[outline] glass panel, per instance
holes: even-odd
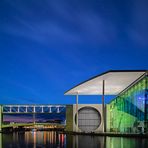
[[[106,126],[110,128],[110,131],[118,132],[130,132],[134,133],[139,132],[145,132],[144,129],[147,126],[145,126],[148,120],[148,102],[147,98],[148,94],[148,80],[147,76],[145,77],[127,90],[119,96],[116,97],[110,104],[110,112],[107,112],[107,124],[110,124]]]

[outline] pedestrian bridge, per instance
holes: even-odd
[[[14,114],[18,113],[22,114],[22,113],[26,114],[24,113],[30,113],[28,114],[33,113],[65,113],[66,111],[66,105],[2,105],[2,113],[5,114]]]
[[[21,105],[17,104],[18,105],[14,104],[16,105],[0,105],[0,130],[1,132],[2,128],[14,127],[29,126],[27,127],[32,126],[41,126],[41,125],[45,127],[48,126],[48,127],[52,125],[54,125],[56,127],[60,127],[60,124],[50,123],[36,123],[35,120],[36,116],[34,115],[39,114],[66,114],[66,105],[48,105],[50,104],[44,105],[40,104],[34,105],[26,104],[28,105],[19,104]],[[33,114],[33,122],[31,123],[11,123],[7,124],[3,123],[3,115],[7,115],[10,114]]]

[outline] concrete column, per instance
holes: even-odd
[[[78,94],[77,92],[76,99],[76,131],[78,132],[79,131],[78,124]]]
[[[64,130],[69,131],[76,131],[76,129],[73,129],[73,123],[75,123],[75,117],[73,117],[73,108],[74,110],[73,105],[66,105],[66,129]]]
[[[19,113],[19,105],[18,108],[17,112]]]
[[[35,125],[35,106],[33,106],[33,122]]]
[[[51,107],[49,107],[49,113],[53,112],[51,111]]]
[[[58,106],[57,109],[57,113],[61,112],[60,111]]]
[[[42,107],[42,114],[43,112],[43,105]]]
[[[102,118],[103,128],[103,132],[105,132],[105,111],[104,102],[105,88],[105,80],[103,80],[102,87]]]
[[[12,111],[12,106],[10,106],[10,114]]]
[[[0,106],[0,133],[2,131],[2,127],[3,119],[3,112],[2,114],[3,110],[2,108],[3,108],[1,104]]]
[[[27,105],[26,107],[26,110],[25,110],[27,114]]]
[[[33,106],[33,111],[35,114],[35,106]]]

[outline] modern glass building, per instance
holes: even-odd
[[[75,128],[77,132],[82,131],[79,127],[82,125],[78,122],[81,118],[81,114],[79,117],[79,113],[83,111],[79,108],[78,101],[78,96],[81,95],[102,95],[102,103],[101,107],[102,107],[100,114],[101,115],[97,121],[102,123],[99,125],[103,125],[102,132],[109,132],[132,133],[147,133],[148,131],[148,71],[146,70],[111,70],[113,71],[108,71],[92,78],[79,84],[66,92],[65,95],[76,95],[76,105],[72,109],[76,111],[72,115],[78,114],[75,125],[72,127],[77,126],[77,128]],[[104,101],[105,96],[109,96],[107,95],[112,95],[116,96],[109,104],[105,104]],[[89,115],[87,116],[86,114],[85,119],[88,123],[89,121]],[[91,131],[95,132],[95,130]]]
[[[148,77],[146,73],[145,75],[141,77],[128,87],[122,92],[114,99],[111,101],[109,105],[107,105],[107,130],[113,132],[117,132],[136,133],[143,133],[148,132]]]

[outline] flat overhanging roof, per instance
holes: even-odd
[[[147,70],[121,70],[119,71],[115,70],[111,70],[91,78],[90,79],[83,82],[77,85],[71,89],[66,92],[65,91],[65,95],[98,95],[102,95],[102,88],[103,80],[105,80],[105,95],[116,95],[118,94],[125,89],[131,84],[141,77],[145,74]]]

